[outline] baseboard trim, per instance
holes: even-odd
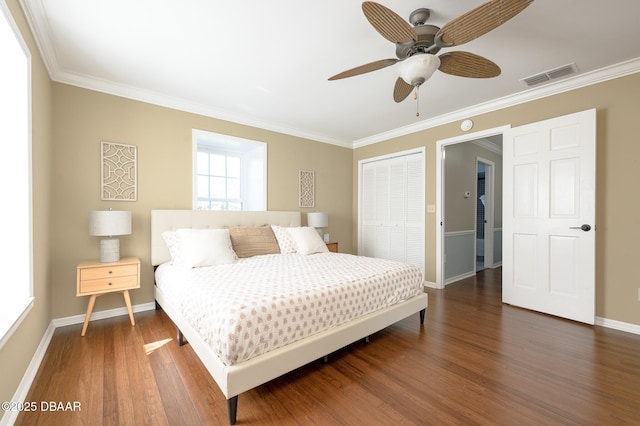
[[[423,285],[424,287],[429,288],[436,289],[438,288],[436,283],[435,282],[425,281],[424,280]]]
[[[24,402],[27,396],[40,365],[43,360],[56,328],[52,320],[47,328],[35,352],[11,401],[16,402]],[[0,426],[5,426],[13,425],[15,422],[19,413],[19,409],[15,411],[6,411],[2,418],[0,420]]]
[[[113,308],[115,309],[92,312],[90,321],[100,320],[129,314],[126,307]],[[56,328],[66,326],[78,324],[84,322],[86,314],[81,314],[72,316],[54,319],[52,321]],[[133,313],[147,311],[155,309],[155,302],[151,302],[132,306]]]
[[[640,335],[640,325],[632,324],[600,317],[596,317],[595,324],[596,325],[617,330],[631,333],[635,334]]]
[[[472,277],[476,275],[476,271],[474,270],[475,271],[470,271],[457,276],[451,277],[445,280],[444,284],[445,286],[464,279]]]

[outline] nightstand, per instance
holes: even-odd
[[[327,242],[326,245],[329,251],[332,252],[338,253],[338,242]]]
[[[99,261],[85,261],[80,263],[77,267],[77,296],[90,296],[88,307],[81,335],[85,335],[93,308],[97,297],[108,293],[119,292],[123,294],[132,326],[134,326],[135,322],[130,301],[129,290],[139,288],[140,286],[140,260],[137,258],[121,258],[118,262],[103,263]]]

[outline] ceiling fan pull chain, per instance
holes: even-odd
[[[415,86],[414,97],[414,98],[416,101],[416,117],[419,117],[419,87],[420,87],[419,85]]]

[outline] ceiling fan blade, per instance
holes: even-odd
[[[369,1],[365,1],[362,5],[364,15],[374,28],[385,38],[393,43],[405,43],[413,40],[417,40],[417,35],[412,26],[393,11],[377,3]]]
[[[531,4],[534,0],[492,0],[477,7],[445,24],[436,35],[436,44],[440,47],[448,47],[460,45],[468,42],[496,28],[515,16]]]
[[[397,103],[402,102],[413,90],[415,87],[405,82],[402,78],[398,77],[395,83],[393,95],[394,101]]]
[[[443,72],[449,74],[462,77],[477,78],[489,78],[498,76],[501,72],[500,67],[488,59],[472,53],[459,51],[445,53],[439,56],[441,63],[438,69]]]
[[[400,60],[394,58],[392,59],[385,59],[376,61],[363,65],[344,71],[329,78],[330,81],[335,80],[341,79],[358,75],[370,72],[384,68],[393,65]]]

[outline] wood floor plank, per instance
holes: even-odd
[[[238,424],[273,425],[341,424],[348,425],[422,424],[533,425],[556,425],[640,424],[640,336],[581,324],[505,305],[501,301],[501,270],[488,270],[440,290],[429,290],[429,304],[425,325],[419,325],[417,314],[371,336],[371,343],[357,342],[330,355],[328,363],[316,361],[239,396]],[[84,338],[80,337],[81,324],[57,329],[27,398],[31,401],[78,400],[82,405],[82,412],[46,412],[20,413],[16,425],[88,424],[93,425],[206,425],[227,424],[226,400],[189,345],[177,347],[174,326],[162,311],[136,313],[136,327],[131,327],[127,316],[92,322]]]
[[[131,333],[135,338],[135,343],[125,347],[126,373],[129,378],[130,394],[133,407],[133,415],[134,424],[139,425],[167,425],[169,424],[164,411],[160,391],[156,382],[154,372],[148,360],[147,347],[144,342],[140,333]],[[146,319],[137,322],[136,327],[146,320]]]

